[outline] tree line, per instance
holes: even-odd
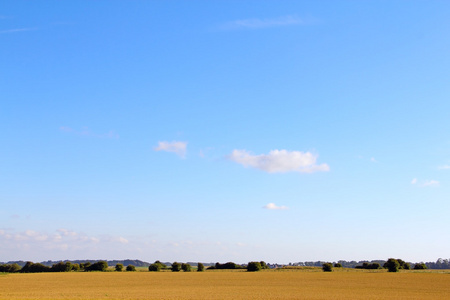
[[[93,263],[89,262],[83,263],[71,263],[70,261],[54,263],[51,267],[40,263],[34,263],[30,261],[25,263],[23,267],[16,263],[8,264],[0,264],[0,272],[7,273],[36,273],[53,272],[90,271],[107,271],[108,267],[108,263],[105,261],[98,261]],[[263,261],[259,262],[250,262],[246,265],[240,265],[232,262],[228,262],[223,264],[217,263],[213,266],[209,266],[208,270],[221,269],[247,269],[247,271],[258,271],[264,269],[269,269],[269,266]],[[182,271],[187,272],[191,272],[193,269],[189,263],[184,263],[174,262],[169,266],[157,260],[148,266],[148,271],[153,272],[157,272],[163,270],[169,270],[173,272],[178,272]],[[124,271],[124,265],[121,263],[117,263],[114,268],[115,271],[120,272]],[[196,267],[196,271],[201,272],[206,270],[204,264],[199,262]],[[136,271],[136,266],[130,264],[125,267],[125,271]]]
[[[350,261],[340,260],[332,264],[339,264],[345,268],[358,268],[367,269],[366,267],[371,264],[373,269],[378,263],[382,267],[388,260],[375,260],[369,261],[365,260],[359,261]],[[425,265],[427,269],[450,269],[450,259],[445,259],[440,258],[435,262],[418,262],[414,263],[410,262],[405,262],[412,267],[413,269],[415,265]],[[322,267],[324,263],[329,263],[325,261],[307,261],[305,262],[289,263],[289,266],[297,266],[318,267]],[[284,266],[282,265],[270,264],[269,265],[271,268]]]
[[[78,263],[73,263],[69,261],[61,261],[48,266],[41,263],[26,262],[22,267],[17,263],[4,264],[0,264],[0,272],[7,273],[37,273],[48,272],[95,271],[106,271],[108,268],[108,261],[101,261]],[[389,272],[396,272],[400,270],[450,269],[449,259],[438,259],[436,263],[423,263],[423,262],[412,264],[401,259],[390,258],[386,261],[371,261],[373,262],[364,261],[359,264],[352,264],[351,268],[362,269],[388,269]],[[201,272],[207,270],[226,270],[245,269],[250,272],[273,268],[273,265],[269,265],[262,261],[253,261],[242,265],[231,262],[223,263],[217,263],[205,269],[204,263],[197,263],[196,271]],[[169,265],[158,260],[151,264],[147,263],[149,272],[157,272],[163,270],[169,270],[175,272],[181,272],[179,271],[189,272],[193,270],[191,263],[184,263],[174,262]],[[315,262],[311,264],[302,264],[305,266],[322,267],[323,271],[330,272],[335,268],[349,267],[344,261],[340,261],[336,263],[324,262]],[[118,272],[124,271],[136,271],[136,266],[132,264],[128,264],[125,268],[123,263],[117,263],[113,269]]]
[[[78,263],[73,264],[70,262],[59,262],[54,264],[50,267],[45,265],[41,263],[34,263],[29,261],[22,267],[16,263],[10,264],[0,264],[0,272],[15,273],[32,273],[55,272],[59,272],[82,271],[104,271],[108,268],[108,264],[104,261],[98,261],[94,263],[90,263],[90,262],[78,264]]]
[[[427,269],[427,265],[424,263],[416,263],[412,269],[411,264],[400,259],[389,258],[382,266],[377,262],[372,263],[364,262],[360,265],[355,266],[354,268],[359,269],[386,269],[390,272],[397,272],[400,270],[409,270],[413,269],[416,270],[420,270]],[[334,266],[336,268],[341,268],[343,267],[341,263],[335,263],[334,265],[331,263],[323,263],[322,268],[324,272],[331,272]]]

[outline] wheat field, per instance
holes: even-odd
[[[81,272],[59,273],[19,274],[0,275],[0,299],[450,299],[450,275],[449,271],[433,272],[422,272],[406,271],[397,273],[358,271],[315,272],[310,270],[292,270],[284,271],[269,270],[255,273],[237,271],[178,272]]]

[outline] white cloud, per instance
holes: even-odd
[[[22,259],[24,256],[29,258],[31,256],[49,259],[53,259],[57,257],[64,259],[71,257],[76,257],[80,255],[86,255],[90,253],[95,253],[100,256],[109,251],[121,251],[122,255],[126,255],[129,240],[121,236],[106,235],[96,236],[92,236],[82,233],[64,229],[55,230],[52,234],[33,230],[17,231],[13,229],[2,229],[0,232],[0,245],[2,245],[2,254],[9,253],[11,260]]]
[[[289,208],[285,206],[277,206],[277,205],[273,203],[270,203],[264,206],[263,207],[263,208],[271,210],[286,210]]]
[[[438,187],[440,186],[440,182],[436,180],[427,180],[421,182],[421,184],[417,178],[413,178],[411,182],[412,185],[418,185],[420,187]]]
[[[187,142],[173,141],[174,142],[161,141],[159,143],[158,141],[158,146],[153,149],[156,151],[161,151],[172,152],[183,158],[185,157],[186,153],[187,146]]]
[[[1,30],[0,33],[1,34],[14,33],[19,32],[30,31],[37,30],[37,28],[14,28],[16,29]]]
[[[429,180],[425,181],[422,185],[424,187],[438,187],[440,184],[440,182],[436,180]]]
[[[271,173],[299,172],[306,173],[310,173],[320,171],[329,171],[330,167],[326,164],[317,165],[316,163],[317,155],[307,152],[280,150],[273,150],[268,153],[270,154],[253,155],[245,150],[233,150],[232,154],[229,157],[229,159],[246,167],[250,167],[262,170]]]
[[[441,165],[443,166],[439,166],[438,169],[443,170],[445,170],[450,169],[450,165]]]
[[[118,242],[124,244],[128,244],[129,242],[128,240],[122,237],[119,237],[115,240]]]
[[[287,26],[298,25],[302,25],[310,23],[302,19],[297,16],[293,15],[289,15],[275,18],[268,18],[262,19],[256,18],[237,20],[232,21],[226,23],[221,26],[221,29],[225,30],[242,29],[260,29],[265,28]]]
[[[371,157],[370,160],[372,162],[377,162],[377,160],[373,157]]]

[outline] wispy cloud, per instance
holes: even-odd
[[[276,204],[272,203],[268,203],[267,205],[263,206],[263,208],[271,210],[285,210],[290,209],[286,206],[277,206]]]
[[[120,136],[113,131],[110,131],[106,133],[102,134],[99,134],[92,131],[87,127],[84,127],[80,130],[76,130],[72,128],[65,126],[60,126],[60,131],[77,135],[82,136],[98,138],[114,139],[118,139],[119,137]]]
[[[119,236],[104,235],[99,237],[86,235],[86,234],[65,229],[59,229],[51,233],[42,232],[33,230],[18,231],[10,230],[0,230],[0,244],[7,249],[19,251],[27,251],[33,249],[33,251],[37,249],[42,253],[50,251],[54,253],[60,251],[64,253],[68,251],[73,251],[76,253],[83,253],[86,249],[94,250],[100,247],[108,248],[109,247],[116,247],[119,245],[129,244],[126,238]]]
[[[270,154],[253,155],[245,150],[233,150],[232,154],[228,156],[229,159],[246,167],[256,168],[269,173],[279,173],[294,172],[311,173],[321,171],[329,171],[330,167],[326,164],[316,165],[317,156],[309,152],[292,151],[282,150],[273,150],[268,153]]]
[[[441,170],[446,170],[450,169],[450,165],[442,165],[437,168]]]
[[[440,186],[440,182],[436,180],[427,180],[421,185],[424,187],[436,187]]]
[[[20,32],[29,31],[33,31],[38,29],[36,28],[16,28],[14,29],[0,30],[0,34],[16,33]]]
[[[176,154],[182,158],[184,158],[186,154],[187,148],[187,142],[175,141],[170,142],[164,141],[158,141],[158,146],[153,149],[156,151],[160,151],[171,152]]]
[[[297,25],[301,25],[309,23],[309,22],[297,16],[293,15],[287,15],[289,16],[284,16],[273,18],[263,18],[265,19],[256,18],[236,20],[225,23],[220,26],[220,29],[225,30],[250,29],[260,29],[274,27],[290,26]]]
[[[440,182],[436,180],[427,180],[420,182],[419,181],[417,178],[413,178],[411,182],[412,185],[418,185],[420,187],[438,187],[440,186]]]

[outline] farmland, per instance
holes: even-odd
[[[278,270],[268,270],[254,273],[242,271],[173,272],[88,272],[9,274],[0,275],[0,299],[297,299],[301,298],[314,299],[440,299],[448,298],[450,294],[450,272],[445,270],[435,271],[403,271],[396,273],[389,273],[384,270],[373,271],[344,269],[327,273],[318,269],[310,268],[308,269]]]

